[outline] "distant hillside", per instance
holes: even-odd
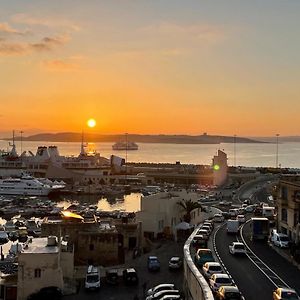
[[[288,142],[300,142],[300,136],[280,136],[278,137],[278,141],[279,143]],[[264,141],[270,143],[276,143],[277,140],[276,136],[272,136],[274,137],[249,137],[259,141]]]
[[[235,142],[233,136],[217,136],[204,134],[195,136],[185,135],[150,135],[128,134],[127,139],[139,143],[160,143],[183,144],[210,144],[231,143]],[[81,133],[75,133],[67,132],[65,133],[58,133],[54,134],[50,133],[46,133],[33,135],[27,137],[23,137],[23,141],[38,141],[61,142],[80,142],[82,138]],[[125,135],[112,135],[92,134],[84,134],[84,141],[101,142],[116,142],[121,140],[125,142]],[[247,138],[236,137],[236,143],[263,143],[263,141],[259,141]],[[15,140],[20,140],[20,137],[16,137]]]

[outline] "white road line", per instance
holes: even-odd
[[[248,220],[245,224],[242,225],[240,232],[241,238],[249,253],[250,252],[258,261],[259,262],[255,262],[248,254],[246,254],[247,256],[260,271],[271,281],[274,286],[279,287],[271,278],[275,279],[275,278],[280,280],[287,288],[290,288],[290,286],[277,274],[260,259],[250,248],[246,242],[243,235],[243,229],[244,225],[250,222],[252,220]],[[271,272],[271,273],[275,275],[270,276],[263,270],[267,270]],[[257,264],[261,264],[265,267],[263,268],[261,267]]]

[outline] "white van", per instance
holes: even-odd
[[[100,288],[100,273],[98,268],[94,266],[90,265],[88,268],[86,275],[85,284],[85,289],[90,290],[94,289],[95,290]]]
[[[271,235],[271,241],[274,245],[279,247],[282,248],[288,248],[289,246],[289,237],[285,234],[281,233],[277,233],[277,231],[276,230],[272,230]]]

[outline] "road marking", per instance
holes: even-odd
[[[243,231],[244,225],[245,225],[251,221],[252,220],[248,220],[245,224],[243,224],[240,231],[240,235],[243,242],[249,253],[250,251],[250,256],[247,252],[247,256],[252,262],[269,280],[275,287],[279,287],[281,285],[276,284],[274,281],[274,280],[278,280],[282,283],[283,283],[285,287],[290,288],[290,286],[277,274],[268,266],[254,253],[246,242],[243,235]],[[268,275],[267,272],[267,271],[271,272],[272,275]],[[265,267],[260,267],[259,264],[263,265]]]

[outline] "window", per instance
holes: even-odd
[[[282,208],[281,213],[281,221],[286,222],[287,222],[287,209],[286,208]]]
[[[40,278],[41,276],[41,269],[38,268],[34,270],[34,277],[36,278]]]
[[[90,244],[89,246],[89,250],[92,251],[94,250],[94,244]]]
[[[281,189],[281,198],[284,200],[288,200],[288,190],[286,186],[282,186]]]

